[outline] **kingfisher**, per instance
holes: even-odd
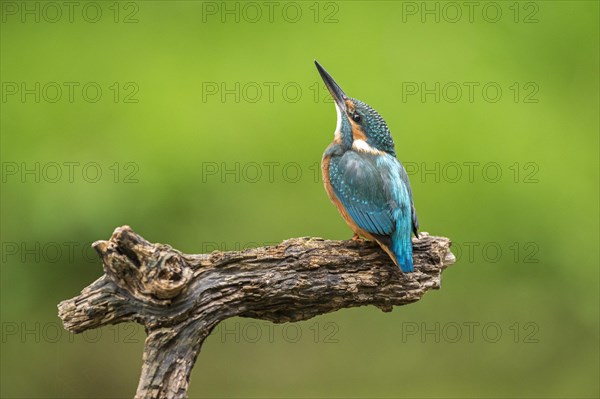
[[[329,197],[354,233],[353,240],[364,237],[379,244],[401,270],[406,273],[413,272],[412,245],[412,233],[418,238],[418,221],[413,201],[411,186],[405,169],[396,156],[394,141],[386,123],[379,113],[362,101],[348,97],[327,71],[315,60],[316,67],[334,101],[337,115],[337,122],[333,141],[326,149],[323,155],[321,165],[324,184]]]

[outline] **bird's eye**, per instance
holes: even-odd
[[[358,123],[361,121],[361,115],[356,112],[354,112],[351,116],[354,121]]]

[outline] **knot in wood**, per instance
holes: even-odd
[[[170,299],[176,297],[187,285],[193,274],[180,252],[173,249],[167,245],[158,245],[152,244],[133,232],[129,226],[124,226],[116,229],[108,241],[96,241],[93,246],[102,260],[105,273],[116,285],[141,302],[163,305],[168,304]]]

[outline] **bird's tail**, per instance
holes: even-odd
[[[392,238],[392,244],[391,248],[396,258],[396,262],[403,272],[406,273],[413,272],[413,267],[411,229],[410,219],[405,223],[401,222],[397,227],[397,229]]]

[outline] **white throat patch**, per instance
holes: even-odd
[[[383,152],[370,146],[366,141],[358,139],[359,140],[354,140],[352,144],[352,148],[354,151],[375,154],[379,155],[384,154]]]
[[[334,133],[334,138],[337,139],[341,139],[341,130],[342,116],[341,111],[337,103],[334,102],[334,103],[336,110],[337,120],[336,125],[336,129]]]

